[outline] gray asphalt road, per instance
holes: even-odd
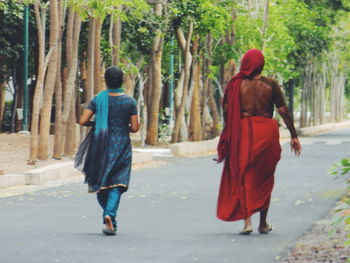
[[[106,237],[101,234],[100,210],[94,196],[86,193],[86,185],[74,184],[46,189],[12,197],[0,198],[0,263],[65,262],[122,262],[139,263],[143,262],[182,263],[201,262],[205,263],[228,262],[246,263],[251,262],[257,263],[274,262],[276,256],[283,254],[306,231],[311,228],[314,221],[319,219],[329,211],[341,194],[345,186],[343,182],[328,176],[326,172],[333,162],[350,155],[350,128],[318,136],[304,139],[303,153],[301,158],[295,158],[290,152],[287,144],[283,146],[283,157],[278,166],[269,219],[274,226],[274,231],[268,235],[259,235],[256,230],[251,236],[240,236],[236,233],[242,228],[242,222],[223,222],[216,219],[215,214],[217,193],[222,167],[211,160],[213,156],[188,159],[172,159],[169,165],[154,169],[141,170],[133,173],[131,188],[123,197],[119,212],[119,234],[115,237]],[[257,226],[258,215],[254,215],[253,222]]]

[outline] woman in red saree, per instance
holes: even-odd
[[[218,201],[217,214],[218,218],[225,221],[234,221],[244,219],[246,224],[240,234],[250,234],[253,230],[250,218],[253,213],[260,212],[260,224],[258,229],[260,233],[267,233],[272,230],[272,226],[266,222],[267,214],[274,182],[274,172],[281,155],[281,149],[279,141],[279,132],[277,122],[272,119],[274,105],[282,117],[291,135],[291,148],[298,157],[301,151],[301,147],[294,127],[292,118],[287,107],[281,90],[276,81],[260,75],[264,66],[264,57],[261,51],[252,48],[243,57],[241,64],[240,72],[231,79],[226,88],[223,101],[225,125],[221,135],[218,147],[218,162],[224,161],[224,167],[222,175]]]

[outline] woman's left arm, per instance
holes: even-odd
[[[89,120],[91,119],[91,118],[94,114],[94,112],[89,109],[85,109],[82,114],[79,121],[80,125],[85,126],[93,126],[94,124],[94,122]]]

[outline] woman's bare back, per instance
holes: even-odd
[[[274,105],[278,108],[286,105],[284,97],[282,92],[279,86],[275,80],[264,77],[260,77],[259,79],[245,79],[241,82],[240,90],[241,117],[257,116],[261,116],[265,117],[272,118]]]

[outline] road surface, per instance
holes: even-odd
[[[194,158],[167,158],[168,165],[157,168],[139,170],[133,173],[130,189],[122,198],[118,217],[119,227],[117,236],[109,237],[102,235],[101,212],[94,195],[86,193],[86,186],[80,183],[52,187],[15,196],[0,199],[0,262],[5,263],[59,262],[70,263],[111,262],[126,263],[189,263],[193,262],[208,263],[224,262],[255,263],[275,262],[275,258],[293,246],[298,237],[310,229],[315,221],[323,217],[333,206],[346,187],[344,182],[327,175],[327,169],[335,162],[350,155],[350,129],[345,129],[318,136],[302,139],[303,149],[302,155],[299,159],[292,155],[287,144],[283,145],[283,155],[276,172],[276,177],[269,216],[269,220],[274,226],[274,231],[266,236],[257,233],[258,215],[253,216],[255,230],[251,236],[239,236],[238,232],[242,227],[242,222],[224,222],[217,219],[215,215],[217,195],[222,166],[212,161],[213,156]]]

